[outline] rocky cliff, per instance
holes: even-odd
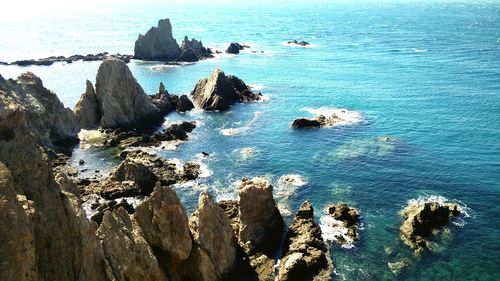
[[[36,142],[50,148],[62,146],[64,147],[72,145],[78,142],[77,134],[80,128],[74,113],[69,109],[64,107],[57,97],[55,93],[45,88],[40,78],[30,72],[19,75],[17,80],[10,79],[6,80],[0,75],[0,111],[15,110],[23,112],[29,129],[34,135]],[[9,132],[6,136],[13,134]]]

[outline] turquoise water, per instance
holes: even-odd
[[[161,18],[170,17],[178,42],[185,34],[202,40],[206,45],[221,49],[230,42],[246,42],[263,54],[245,52],[237,56],[225,55],[196,64],[162,69],[158,64],[133,61],[128,65],[147,93],[153,94],[162,80],[171,93],[189,93],[198,79],[208,76],[216,66],[260,88],[268,100],[260,103],[234,106],[228,113],[204,113],[195,111],[183,116],[172,114],[167,117],[167,124],[181,119],[198,120],[199,124],[190,139],[175,150],[160,151],[161,155],[187,160],[201,160],[195,155],[204,150],[212,155],[202,161],[212,173],[196,186],[179,187],[178,191],[190,212],[195,208],[198,191],[207,189],[220,199],[236,197],[236,181],[245,176],[268,176],[276,186],[283,174],[300,174],[308,182],[287,199],[277,199],[293,212],[306,199],[313,201],[318,219],[325,204],[344,201],[361,209],[363,225],[360,241],[351,250],[333,246],[332,253],[340,280],[500,280],[500,4],[485,2],[471,4],[438,2],[377,4],[366,2],[353,4],[326,2],[313,4],[276,4],[172,5],[150,4],[104,5],[90,9],[51,16],[0,21],[0,61],[106,51],[131,54],[137,34],[143,32]],[[470,208],[462,226],[450,225],[451,234],[443,238],[437,251],[416,257],[399,241],[398,230],[401,220],[398,213],[410,199],[437,195],[462,202]],[[41,76],[46,86],[56,92],[65,104],[72,108],[85,88],[85,78],[94,81],[99,63],[77,63],[45,67],[0,67],[2,76],[13,77],[28,69]],[[295,117],[310,116],[306,109],[343,108],[361,113],[362,120],[349,125],[317,130],[294,131],[289,126]],[[76,151],[78,157],[89,157],[89,167],[109,169],[115,163],[98,151]],[[410,265],[399,277],[390,272],[386,263],[406,259]],[[312,42],[311,48],[290,47],[283,43],[292,39]],[[220,130],[240,127],[240,134],[226,137]],[[245,159],[240,152],[244,148],[251,148],[256,152]],[[395,137],[395,142],[384,142],[377,139],[382,136]],[[385,247],[392,247],[394,254],[386,254]]]

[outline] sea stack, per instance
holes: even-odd
[[[181,54],[181,49],[172,35],[172,28],[169,18],[165,19],[158,20],[158,27],[151,27],[145,35],[140,34],[135,43],[134,54],[134,58],[145,60],[155,60],[172,61],[178,59]]]
[[[105,61],[100,65],[96,79],[95,91],[92,90],[91,84],[87,83],[87,90],[82,96],[76,106],[75,110],[83,128],[90,128],[98,127],[114,129],[119,128],[135,128],[150,127],[160,123],[164,113],[144,91],[133,76],[126,64],[122,60],[113,59]],[[97,118],[83,116],[86,114],[97,114]]]
[[[253,92],[250,87],[246,85],[243,81],[235,76],[230,75],[226,76],[224,72],[220,69],[215,69],[209,77],[199,80],[197,84],[191,93],[194,102],[198,107],[208,111],[215,110],[223,111],[229,109],[229,106],[237,102],[250,102],[260,100],[262,99],[262,94]]]

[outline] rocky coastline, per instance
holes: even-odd
[[[73,110],[64,107],[55,93],[45,88],[40,78],[30,72],[21,74],[16,80],[0,78],[0,231],[1,245],[0,280],[171,280],[175,281],[192,280],[210,281],[221,280],[332,280],[334,276],[334,253],[321,224],[315,221],[313,204],[306,200],[298,209],[288,225],[276,202],[273,185],[265,178],[241,178],[236,199],[216,202],[209,192],[204,191],[199,194],[197,208],[191,215],[187,212],[176,192],[176,186],[195,180],[202,174],[200,164],[193,162],[180,163],[140,149],[148,147],[160,147],[164,142],[188,141],[198,123],[189,121],[163,126],[164,117],[173,111],[183,114],[195,107],[207,111],[226,111],[234,104],[260,101],[263,97],[239,78],[216,68],[208,78],[200,79],[189,95],[172,95],[161,82],[157,94],[147,95],[126,64],[132,59],[193,62],[212,57],[212,51],[197,40],[185,37],[180,46],[172,36],[172,28],[169,19],[164,19],[136,41],[134,56],[103,53],[95,55],[62,57],[12,62],[18,66],[49,65],[55,62],[92,61],[104,60],[98,68],[95,84],[86,80],[86,89]],[[403,243],[418,252],[430,249],[429,240],[463,211],[460,204],[434,201],[412,202],[402,210],[399,237]],[[98,131],[102,138],[100,145],[117,149],[120,162],[109,174],[101,177],[83,177],[67,160],[80,140],[78,133],[83,130]],[[358,209],[343,203],[326,206],[326,215],[345,229],[346,236],[337,236],[335,242],[341,246],[361,239],[361,214]],[[334,115],[295,119],[291,127],[299,128],[331,126],[343,121],[342,117]],[[236,54],[247,46],[232,42],[226,52]],[[399,261],[388,265],[393,272],[399,272],[405,265]],[[310,43],[293,41],[287,43],[304,46]],[[292,184],[292,178],[283,178]]]

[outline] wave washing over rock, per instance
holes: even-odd
[[[331,123],[327,123],[324,127],[344,126],[348,125],[352,125],[360,123],[363,121],[363,117],[362,113],[342,108],[334,108],[328,107],[312,108],[306,107],[302,109],[307,112],[316,116],[324,115],[327,119],[333,117],[338,120]]]

